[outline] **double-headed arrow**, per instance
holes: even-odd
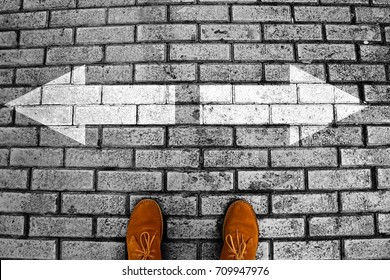
[[[293,65],[290,65],[290,85],[198,85],[198,105],[178,104],[177,99],[179,93],[176,85],[103,85],[86,85],[86,66],[76,67],[72,73],[72,84],[63,84],[64,78],[60,77],[17,98],[5,104],[16,109],[16,124],[22,125],[40,123],[84,145],[86,141],[86,125],[173,125],[177,124],[218,125],[286,125],[290,126],[305,125],[314,127],[304,132],[301,138],[308,137],[323,129],[328,125],[348,122],[349,117],[368,108],[368,106],[360,104],[360,99],[344,91],[317,78]],[[290,144],[297,143],[300,139],[298,130],[291,126],[290,137]]]

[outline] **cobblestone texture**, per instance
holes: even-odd
[[[390,2],[386,0],[220,0],[49,0],[0,1],[0,259],[126,259],[125,238],[129,214],[141,198],[155,198],[162,207],[166,221],[162,248],[165,259],[218,259],[221,248],[221,231],[224,213],[231,202],[241,197],[253,205],[259,222],[260,240],[257,259],[390,259],[390,87],[389,82]],[[86,125],[84,144],[62,134],[75,136],[82,125]]]

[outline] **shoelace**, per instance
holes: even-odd
[[[147,232],[143,232],[140,236],[140,245],[141,251],[140,249],[136,249],[136,253],[140,253],[140,259],[142,260],[146,260],[150,257],[151,258],[153,258],[153,255],[151,253],[155,251],[150,249],[152,248],[151,247],[157,233],[157,232],[154,234],[152,238],[151,238],[149,233]]]
[[[225,241],[229,248],[229,252],[233,253],[229,256],[231,256],[236,260],[242,260],[244,259],[244,255],[247,254],[246,247],[247,249],[247,243],[248,243],[250,239],[249,240],[245,242],[243,235],[242,233],[241,236],[241,240],[237,229],[236,232],[236,239],[238,246],[238,248],[235,247],[234,240],[233,236],[231,234],[227,234],[225,238]]]

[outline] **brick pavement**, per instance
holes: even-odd
[[[380,0],[114,0],[0,0],[0,259],[126,259],[125,237],[128,218],[132,208],[143,197],[152,197],[160,202],[166,218],[163,252],[166,259],[214,259],[219,257],[221,226],[224,212],[231,201],[241,198],[251,202],[258,216],[260,229],[259,259],[390,259],[390,86],[389,82],[390,0]],[[66,135],[76,134],[75,125],[87,125],[83,144]],[[292,66],[311,75],[291,76]],[[77,75],[85,64],[85,75]]]

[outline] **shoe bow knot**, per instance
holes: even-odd
[[[238,260],[242,260],[244,259],[244,255],[247,254],[247,246],[248,242],[252,239],[250,239],[246,241],[245,242],[243,234],[241,234],[241,239],[238,230],[236,230],[236,241],[231,234],[227,234],[225,238],[225,241],[229,249],[229,252],[233,254],[229,255],[234,258],[232,259]],[[236,248],[235,244],[235,240],[238,247]]]
[[[152,260],[153,256],[151,253],[155,251],[151,249],[152,244],[155,239],[157,232],[151,237],[149,233],[147,232],[143,232],[140,236],[140,240],[139,245],[137,242],[138,247],[135,251],[138,253],[141,260],[146,260],[150,258],[151,258]]]

